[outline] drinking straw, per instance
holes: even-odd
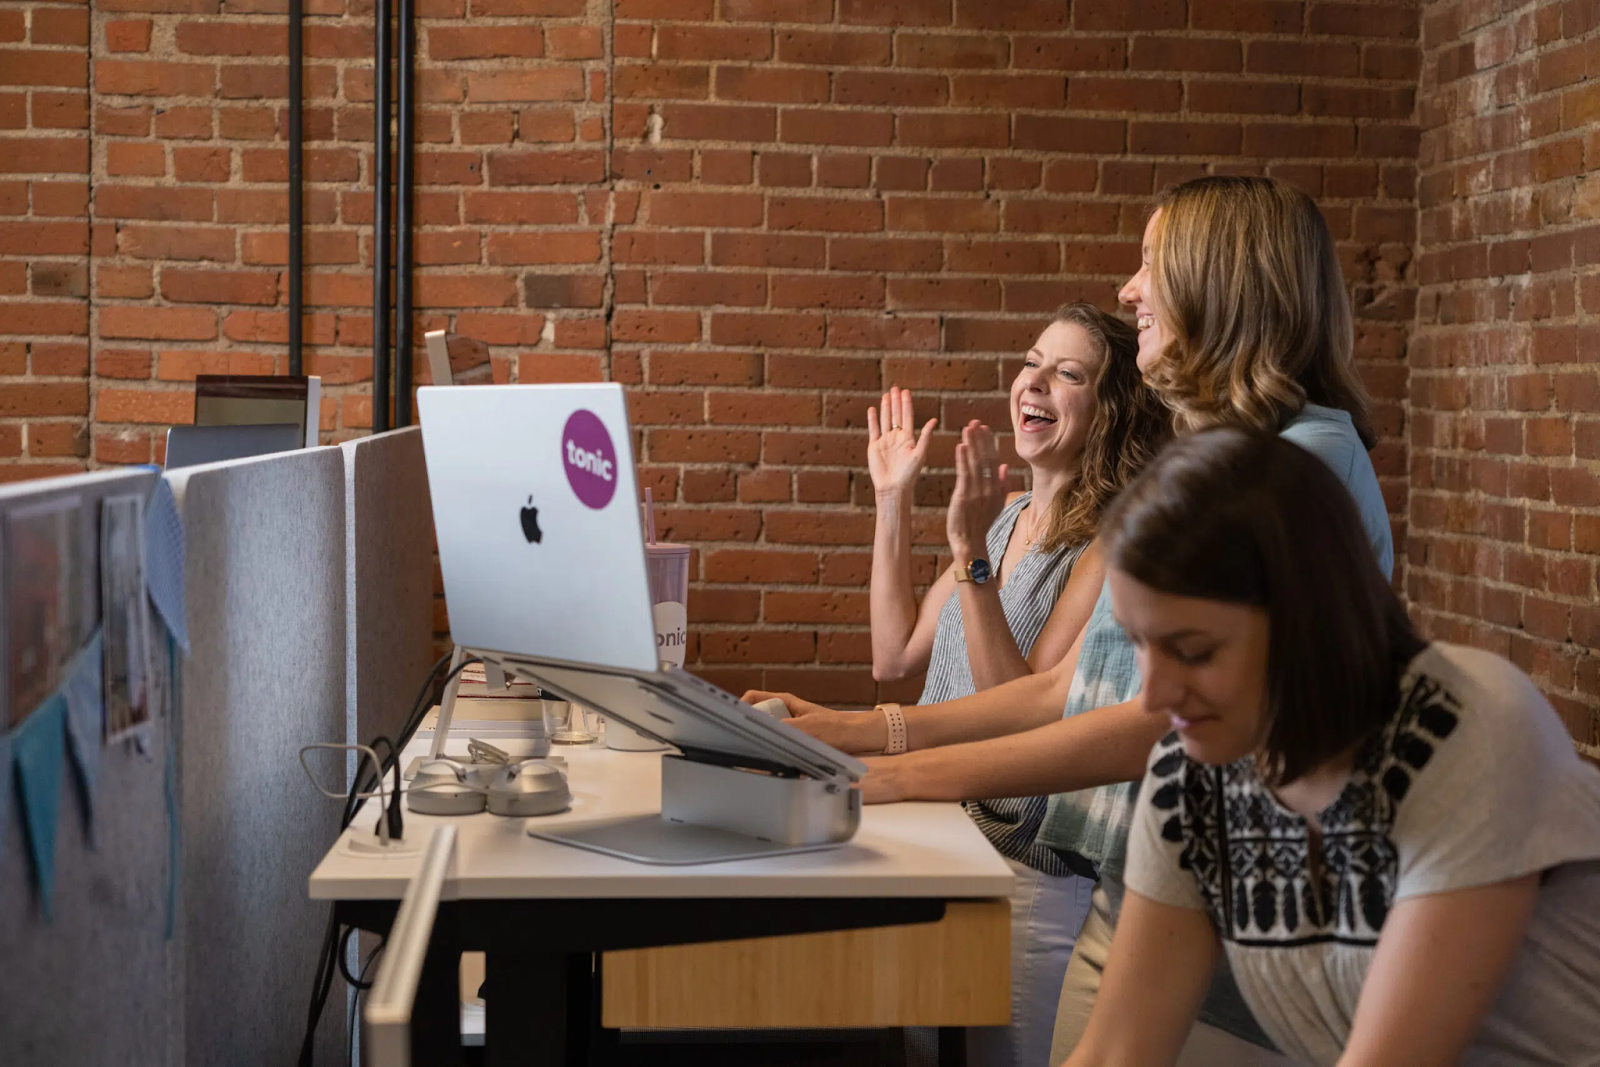
[[[650,487],[645,488],[645,499],[646,519],[648,544],[656,544],[656,526],[653,511],[653,495]]]

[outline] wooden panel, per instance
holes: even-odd
[[[1004,1025],[1010,1020],[1010,926],[1007,900],[952,902],[940,922],[605,953],[603,965],[603,1026],[612,1027],[768,1028],[873,1027],[921,1025]]]

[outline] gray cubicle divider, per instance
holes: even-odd
[[[181,470],[169,475],[186,527],[187,624],[192,648],[182,667],[181,770],[183,869],[181,923],[184,998],[183,1063],[280,1066],[296,1060],[328,906],[308,900],[306,878],[336,837],[338,805],[314,792],[298,765],[298,748],[313,741],[342,741],[346,735],[346,553],[343,455],[338,448],[321,448]],[[334,994],[319,1030],[318,1063],[342,1062],[346,1029],[342,995]]]
[[[345,483],[347,634],[347,741],[366,743],[379,734],[396,739],[432,660],[433,600],[433,521],[419,427],[411,427],[343,443]]]
[[[93,845],[84,833],[80,800],[70,766],[64,773],[57,829],[51,921],[42,917],[33,885],[18,805],[14,801],[0,835],[0,1064],[62,1064],[127,1067],[181,1064],[181,1007],[176,948],[166,937],[169,875],[165,748],[171,721],[157,719],[150,726],[145,755],[126,742],[103,749],[98,767]],[[0,488],[0,528],[8,511],[68,494],[80,497],[88,536],[93,537],[101,497],[149,492],[158,474],[146,469],[55,478]],[[0,787],[11,789],[9,766]]]

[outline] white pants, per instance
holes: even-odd
[[[1056,1000],[1079,931],[1089,910],[1094,882],[1077,876],[1050,876],[1016,861],[1008,860],[1016,878],[1011,900],[1011,1023],[1007,1026],[968,1028],[968,1062],[971,1067],[1045,1067],[1054,1025]],[[907,1067],[922,1067],[936,1063],[936,1034],[933,1030],[919,1028],[907,1030]]]
[[[1112,939],[1109,897],[1097,886],[1093,892],[1092,907],[1079,935],[1061,988],[1048,1064],[1052,1067],[1059,1067],[1071,1054],[1086,1029],[1098,990]],[[1177,1067],[1292,1067],[1292,1061],[1210,1025],[1197,1021],[1178,1058]],[[1137,1020],[1129,1019],[1126,1025],[1137,1025]]]

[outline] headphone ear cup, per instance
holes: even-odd
[[[482,789],[469,781],[470,770],[454,760],[432,759],[421,764],[406,794],[408,808],[416,813],[445,816],[471,814],[485,810],[487,798]]]

